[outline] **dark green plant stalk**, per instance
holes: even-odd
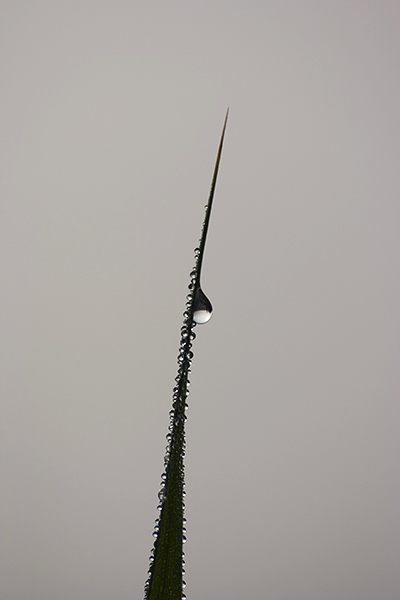
[[[185,412],[189,381],[188,377],[193,356],[191,349],[195,334],[193,330],[196,323],[203,323],[209,320],[212,310],[211,304],[202,291],[200,284],[201,269],[218,172],[229,109],[227,110],[212,180],[199,247],[195,249],[195,265],[190,274],[190,280],[183,325],[181,329],[181,339],[178,360],[178,372],[174,389],[169,431],[167,437],[168,443],[164,460],[165,471],[162,476],[161,489],[159,493],[159,504],[160,516],[156,521],[154,533],[155,541],[150,558],[149,577],[145,585],[145,600],[180,600],[186,597],[183,592],[184,583],[183,578],[184,569],[183,544],[185,540],[184,513],[184,473],[185,435],[184,425],[186,418]]]

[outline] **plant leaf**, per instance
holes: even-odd
[[[170,414],[170,431],[167,437],[168,443],[164,460],[165,469],[159,494],[159,504],[160,516],[156,521],[154,533],[155,540],[150,559],[149,576],[145,586],[145,600],[180,600],[184,597],[183,590],[183,570],[184,514],[184,468],[185,440],[186,401],[188,393],[190,367],[193,356],[191,349],[195,334],[193,330],[196,324],[192,318],[200,299],[200,310],[211,309],[211,304],[205,296],[200,287],[200,276],[206,240],[222,150],[229,110],[228,108],[225,119],[212,180],[199,246],[195,251],[195,265],[190,275],[189,293],[187,298],[178,357],[178,372],[173,393],[173,402]]]

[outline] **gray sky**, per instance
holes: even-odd
[[[399,3],[395,1],[152,1],[116,0],[2,1],[0,10],[2,124],[1,145],[1,486],[1,600],[125,600],[142,597],[152,538],[185,297],[226,108],[231,108],[203,268],[202,286],[215,308],[211,322],[197,329],[187,427],[186,486],[187,545],[186,592],[189,600],[395,600],[400,596],[399,373],[399,228],[400,152]]]

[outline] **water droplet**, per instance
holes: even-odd
[[[209,321],[212,315],[213,309],[211,303],[204,293],[201,288],[198,288],[194,302],[194,308],[193,319],[195,323],[199,324],[203,324]]]

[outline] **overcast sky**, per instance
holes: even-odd
[[[396,0],[223,0],[67,0],[2,0],[0,7],[1,88],[1,553],[1,600],[129,600],[142,598],[151,546],[185,298],[226,109],[230,111],[201,281],[215,309],[210,323],[196,328],[187,428],[186,483],[186,593],[189,600],[395,600],[400,597],[399,359],[400,325],[399,161],[400,157],[400,3]]]

